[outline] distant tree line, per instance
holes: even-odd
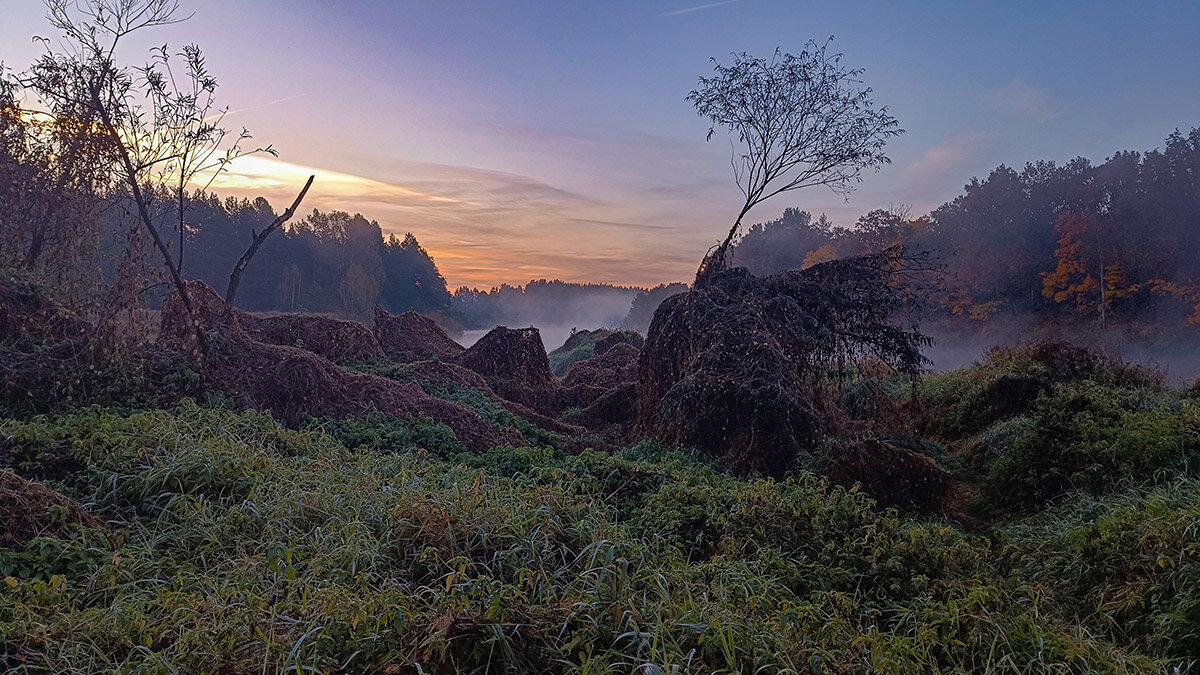
[[[932,255],[946,265],[945,280],[929,304],[944,318],[980,324],[1010,316],[1036,316],[1055,321],[1200,327],[1200,129],[1170,134],[1161,150],[1117,152],[1098,166],[1081,157],[1063,164],[1039,160],[1018,171],[1001,165],[982,180],[971,179],[961,195],[924,216],[912,217],[903,210],[875,210],[848,228],[797,209],[787,209],[779,219],[751,226],[732,248],[732,261],[762,275],[901,244]],[[309,311],[364,318],[375,304],[395,313],[414,309],[464,328],[578,322],[578,327],[645,328],[662,298],[686,288],[679,283],[649,289],[543,280],[482,290],[464,287],[450,292],[434,261],[413,235],[385,235],[379,224],[355,213],[313,211],[267,240],[247,272],[237,304],[253,311]],[[153,278],[166,281],[158,257],[139,255],[149,247],[126,190],[115,188],[112,177],[99,169],[111,161],[111,147],[93,137],[94,128],[69,117],[36,116],[22,109],[14,81],[0,72],[0,269],[39,277],[52,287],[104,294],[141,292],[143,299],[154,296]],[[183,275],[223,288],[231,267],[257,232],[278,216],[266,199],[223,199],[202,191],[181,197],[175,186],[150,182],[143,189]]]
[[[542,279],[531,281],[523,286],[502,285],[485,291],[462,286],[454,291],[452,304],[454,313],[463,323],[464,327],[474,329],[489,328],[499,325],[518,325],[559,326],[571,321],[580,323],[579,328],[619,327],[626,318],[634,299],[646,291],[639,288],[606,284],[578,283]]]
[[[315,210],[265,242],[253,267],[248,267],[238,304],[246,310],[310,311],[364,318],[376,304],[392,312],[401,312],[413,309],[430,314],[448,311],[451,297],[433,259],[410,232],[402,239],[391,234],[385,237],[379,224],[358,214]],[[214,195],[200,193],[191,198],[186,216],[186,251],[183,274],[221,288],[232,264],[243,251],[253,231],[269,224],[277,215],[266,199],[220,199]]]
[[[1176,132],[1167,137],[1164,148],[1143,153],[1120,151],[1098,166],[1081,157],[1061,165],[1046,160],[1028,164],[1020,172],[1002,165],[983,180],[971,179],[961,195],[925,216],[910,218],[906,211],[875,210],[863,216],[852,228],[838,227],[798,209],[788,209],[780,219],[752,226],[733,249],[734,262],[760,275],[901,244],[928,253],[946,266],[946,277],[932,303],[938,313],[984,322],[997,317],[1038,315],[1060,321],[1141,322],[1173,326],[1200,325],[1200,127],[1187,134]]]

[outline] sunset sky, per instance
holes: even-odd
[[[997,164],[1086,156],[1098,162],[1116,150],[1156,148],[1171,131],[1200,125],[1200,2],[810,2],[799,0],[688,0],[496,2],[387,2],[292,0],[182,0],[186,23],[149,31],[125,46],[123,62],[143,62],[150,44],[200,44],[220,85],[219,100],[234,110],[227,121],[280,150],[279,160],[257,157],[241,161],[219,187],[219,193],[267,197],[282,211],[311,171],[318,175],[304,207],[361,212],[391,233],[413,232],[434,256],[451,287],[520,283],[539,278],[649,285],[690,278],[704,250],[719,240],[740,205],[724,138],[705,143],[707,125],[683,98],[710,66],[708,58],[743,51],[766,56],[776,49],[799,52],[806,40],[831,36],[851,67],[866,67],[865,80],[908,132],[887,147],[894,163],[866,179],[848,201],[820,187],[780,196],[751,214],[750,222],[767,220],[796,205],[847,226],[868,209],[908,204],[920,214],[955,196],[972,176],[982,177]],[[52,35],[39,0],[0,0],[0,59],[8,69],[24,70],[42,49],[30,37]]]

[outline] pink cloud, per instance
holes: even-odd
[[[922,157],[905,168],[904,172],[914,199],[932,190],[944,191],[962,183],[968,178],[971,163],[982,155],[993,135],[989,132],[974,132],[950,138],[926,150]]]

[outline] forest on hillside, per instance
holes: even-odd
[[[752,225],[733,245],[734,262],[761,276],[901,245],[928,254],[945,272],[928,290],[923,310],[930,321],[965,333],[1016,320],[1109,329],[1143,340],[1166,334],[1188,337],[1200,330],[1200,258],[1192,254],[1200,243],[1200,129],[1168,135],[1162,149],[1118,152],[1096,166],[1083,157],[1060,165],[1050,161],[1029,162],[1020,172],[1001,165],[982,180],[972,178],[960,195],[928,214],[916,215],[901,209],[875,209],[849,225],[839,225],[795,207],[786,209],[779,219]],[[401,239],[360,214],[312,211],[267,240],[248,276],[239,306],[252,311],[303,311],[363,319],[375,305],[396,313],[412,309],[434,316],[451,330],[491,328],[496,325],[561,325],[565,319],[579,328],[626,328],[644,332],[659,301],[686,288],[681,282],[649,289],[542,279],[520,286],[449,289],[433,258],[410,232]],[[219,288],[256,228],[261,229],[279,214],[265,199],[239,200],[200,192],[186,196],[184,236],[170,243],[185,252],[183,268],[187,275]],[[7,263],[47,274],[61,274],[61,252],[44,243],[35,255],[32,226],[42,208],[30,195],[46,188],[49,168],[31,161],[6,183],[4,246]],[[87,208],[91,222],[76,223],[75,255],[92,255],[110,280],[115,273],[116,251],[129,234],[128,207],[119,203]],[[164,190],[152,203],[165,229],[172,227],[174,197]],[[156,306],[163,286],[146,292],[145,302]],[[145,275],[162,275],[150,258]]]
[[[1186,134],[1176,131],[1168,136],[1163,147],[1143,152],[1120,151],[1096,166],[1083,157],[1061,164],[1050,161],[1029,162],[1020,172],[1005,166],[996,167],[984,180],[972,179],[958,197],[925,215],[874,209],[848,228],[791,208],[776,220],[752,226],[738,244],[734,259],[760,275],[801,268],[831,259],[880,250],[898,244],[926,253],[945,266],[945,275],[932,298],[933,312],[964,317],[981,324],[997,319],[1027,317],[1068,324],[1109,323],[1148,331],[1178,331],[1200,325],[1200,168],[1200,131],[1199,127]]]

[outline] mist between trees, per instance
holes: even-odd
[[[1200,326],[1200,129],[1170,134],[1161,149],[1117,152],[1099,165],[1081,157],[1062,164],[1041,160],[1018,171],[1001,165],[983,179],[971,179],[959,196],[926,215],[916,216],[905,209],[873,210],[848,227],[791,207],[774,221],[753,225],[732,244],[732,263],[762,275],[903,244],[911,251],[926,251],[945,268],[941,282],[928,290],[925,326],[935,335],[951,336],[961,346],[978,336],[980,346],[1032,334],[1071,331],[1073,336],[1105,344],[1164,345],[1142,351],[1154,359],[1195,339]],[[603,327],[645,331],[659,301],[688,287],[679,282],[650,289],[538,279],[523,286],[449,289],[435,262],[412,233],[399,238],[362,214],[313,211],[267,240],[247,272],[237,304],[250,311],[306,311],[362,319],[377,305],[395,313],[412,309],[430,315],[454,333],[505,326],[537,325],[547,331],[547,349],[557,347],[557,331]],[[97,273],[110,285],[122,265],[143,265],[142,273],[166,279],[155,258],[124,256],[129,240],[143,236],[129,225],[133,204],[92,195],[85,175],[47,183],[42,157],[19,146],[10,132],[0,189],[0,254],[6,267],[24,266],[65,289],[95,286]],[[182,274],[220,287],[249,239],[278,215],[266,199],[239,200],[198,191],[187,198],[183,237],[167,244],[186,248]],[[176,229],[178,194],[163,185],[150,194],[151,210],[163,231]],[[166,284],[141,289],[143,302],[152,306],[168,290]],[[957,365],[976,356],[968,346],[937,365]],[[46,222],[49,210],[65,227],[33,228],[22,224]],[[4,128],[13,133],[22,121],[9,119]]]

